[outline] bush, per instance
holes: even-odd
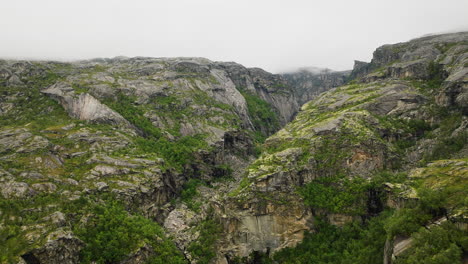
[[[266,140],[264,137],[269,135],[277,131],[280,127],[279,120],[278,122],[277,114],[271,105],[257,96],[245,91],[241,91],[241,93],[244,97],[246,101],[248,109],[249,116],[256,131],[260,131],[261,135],[256,133],[255,139],[262,141]]]
[[[201,203],[193,201],[193,197],[194,198],[199,194],[197,190],[197,187],[203,184],[203,182],[197,179],[190,179],[189,181],[184,184],[183,189],[180,196],[182,201],[186,204],[188,208],[196,212],[198,212],[200,208],[201,204]]]
[[[220,225],[216,220],[212,219],[205,219],[196,229],[200,234],[197,240],[190,243],[188,247],[188,251],[195,257],[198,259],[197,263],[202,264],[208,264],[216,256],[215,249],[215,243],[219,236],[222,231],[222,227]]]
[[[152,246],[155,252],[155,257],[152,258],[152,263],[185,263],[182,255],[176,248],[164,235],[162,228],[150,220],[138,215],[130,215],[121,205],[114,201],[111,201],[106,204],[96,206],[93,211],[94,214],[89,221],[86,226],[76,228],[75,233],[86,243],[86,247],[81,252],[82,262],[87,263],[94,261],[99,264],[104,263],[116,263],[122,260],[129,254],[141,246],[146,243]]]
[[[366,192],[369,187],[368,183],[364,180],[360,178],[349,179],[345,176],[338,175],[333,177],[322,177],[314,180],[299,189],[299,193],[303,198],[305,204],[313,208],[325,209],[331,212],[337,213],[360,214],[364,214],[365,210]]]
[[[432,88],[436,88],[440,87],[440,86],[446,77],[446,75],[443,68],[443,65],[438,63],[432,60],[429,64],[427,69],[428,73],[428,78],[427,82],[429,87]]]
[[[426,213],[419,208],[404,208],[399,210],[386,221],[385,225],[385,229],[387,233],[389,238],[393,238],[397,234],[409,236],[432,218],[432,216]]]
[[[396,259],[395,264],[417,264],[421,263],[430,264],[462,263],[462,256],[464,251],[468,250],[468,244],[467,233],[460,230],[453,224],[449,222],[445,222],[439,226],[432,226],[429,230],[422,228],[413,236],[414,240],[412,246],[400,256]]]
[[[294,248],[287,248],[280,251],[274,255],[274,259],[279,263],[298,263],[347,263],[351,264],[358,263],[366,263],[370,264],[381,263],[383,259],[383,249],[386,238],[382,223],[388,214],[384,213],[379,217],[374,218],[364,225],[355,222],[348,224],[341,228],[331,225],[322,220],[316,222],[316,233],[307,233],[303,241]]]

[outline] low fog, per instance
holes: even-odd
[[[95,1],[88,0],[76,1],[50,0],[16,0],[2,2],[0,21],[0,58],[71,60],[118,56],[181,57],[203,57],[218,61],[235,61],[249,67],[260,67],[274,73],[312,66],[341,70],[352,69],[354,59],[369,61],[375,48],[383,44],[401,42],[426,34],[468,30],[468,0],[415,0],[411,1],[395,0],[391,1],[369,0],[350,1],[250,0],[225,1],[219,0],[183,0],[161,1],[140,0],[130,1],[107,0]]]

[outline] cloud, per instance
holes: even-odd
[[[279,72],[304,66],[311,66],[341,70],[351,69],[354,59],[366,61],[370,60],[373,50],[383,44],[405,41],[428,33],[455,30],[468,26],[468,0],[446,0],[442,6],[438,0],[389,1],[377,0],[355,0],[312,1],[298,0],[285,1],[273,0],[242,0],[232,1],[210,0],[181,0],[161,1],[140,0],[130,1],[108,0],[93,1],[89,0],[75,1],[49,0],[19,0],[2,2],[2,15],[0,19],[1,36],[0,57],[72,60],[99,57],[130,56],[167,57],[186,56],[203,57],[218,61],[235,61],[250,67],[260,67],[272,72]]]

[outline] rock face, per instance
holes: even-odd
[[[46,89],[42,90],[43,93],[49,95],[54,99],[58,100],[72,118],[100,123],[107,123],[117,125],[121,125],[129,127],[130,123],[122,117],[122,116],[101,103],[88,93],[76,94],[73,88],[64,83],[57,83]]]
[[[333,71],[328,69],[310,68],[302,68],[297,71],[290,73],[283,73],[282,75],[286,80],[289,86],[294,88],[300,106],[313,99],[322,93],[332,88],[340,86],[344,84],[348,79],[350,71]]]
[[[239,64],[230,62],[228,63],[218,63],[217,65],[227,72],[228,75],[238,88],[244,91],[254,93],[277,109],[279,115],[279,119],[282,125],[283,125],[290,121],[299,108],[299,100],[296,95],[294,86],[290,86],[282,76],[278,75],[273,75],[259,68],[246,68]]]
[[[413,168],[425,157],[434,155],[433,146],[443,144],[445,136],[454,137],[436,130],[437,137],[430,139],[423,138],[424,130],[431,128],[415,127],[411,122],[438,124],[443,117],[433,111],[435,100],[442,106],[453,110],[455,115],[463,115],[465,107],[458,103],[464,100],[464,81],[467,76],[464,69],[467,62],[466,44],[468,34],[460,33],[423,38],[400,44],[384,46],[376,50],[373,60],[369,64],[357,62],[351,76],[358,77],[354,82],[329,90],[304,105],[293,121],[266,140],[262,155],[247,168],[245,180],[221,204],[225,205],[221,211],[225,219],[236,219],[226,232],[231,237],[250,237],[252,243],[238,249],[237,245],[246,243],[236,239],[221,247],[230,249],[233,255],[247,256],[251,251],[273,252],[287,246],[289,241],[301,241],[293,235],[308,230],[314,230],[313,219],[317,215],[328,218],[329,222],[339,226],[363,216],[375,213],[379,206],[371,207],[361,201],[371,200],[370,192],[350,205],[339,208],[324,203],[309,207],[295,194],[298,188],[311,184],[324,185],[321,179],[343,174],[347,180],[360,179],[369,180],[381,171],[387,170],[394,171]],[[388,205],[400,208],[411,199],[418,199],[415,190],[401,186],[401,193],[396,197],[389,196]],[[257,208],[257,203],[276,208],[266,214]],[[291,205],[285,211],[271,205],[276,201]],[[453,127],[453,131],[464,130],[462,118]],[[250,229],[252,222],[262,225],[254,231]],[[227,210],[237,203],[241,203],[237,210]],[[415,142],[410,146],[400,144],[409,140]],[[281,230],[276,229],[278,221],[284,223]],[[293,215],[298,219],[291,223],[288,217]],[[268,235],[259,234],[257,230],[267,230]],[[276,212],[282,212],[279,220],[276,216]],[[339,185],[343,178],[334,180]],[[296,231],[289,233],[283,231],[288,229]],[[250,252],[245,252],[245,248],[252,248]],[[358,208],[364,211],[356,214]],[[304,223],[299,228],[296,223]]]
[[[56,264],[63,263],[68,264],[72,264],[79,263],[79,251],[83,248],[84,244],[83,242],[75,237],[69,233],[60,232],[49,235],[48,242],[41,248],[33,250],[21,256],[27,264],[47,263]]]
[[[32,152],[46,148],[51,145],[49,141],[43,137],[31,134],[27,129],[7,129],[0,132],[0,144],[3,152],[10,152],[25,153]]]
[[[357,77],[366,82],[389,78],[405,78],[430,79],[439,78],[443,83],[442,88],[436,98],[437,103],[446,107],[452,106],[461,108],[466,115],[467,95],[467,75],[468,71],[466,65],[467,58],[466,51],[468,45],[467,40],[468,33],[463,32],[455,34],[449,34],[430,36],[416,39],[408,42],[391,45],[385,45],[377,49],[374,53],[373,59],[370,63],[356,62],[350,77]]]
[[[240,202],[234,199],[217,207],[218,213],[222,216],[221,221],[225,230],[226,234],[220,241],[220,258],[216,261],[220,262],[224,259],[232,259],[238,256],[248,256],[254,251],[268,253],[273,252],[279,248],[292,247],[301,242],[304,236],[304,232],[308,230],[312,227],[313,217],[311,211],[301,207],[302,201],[294,197],[283,197],[284,200],[280,201],[279,197],[272,197],[272,200],[266,202],[261,199],[251,197],[245,202]]]
[[[412,40],[407,42],[389,45],[385,45],[380,47],[374,52],[372,61],[367,64],[359,61],[355,62],[355,67],[350,75],[353,77],[361,77],[374,71],[381,75],[371,74],[366,78],[381,78],[392,77],[397,78],[414,77],[423,79],[427,77],[430,72],[426,70],[430,61],[438,60],[445,64],[451,64],[454,57],[462,55],[458,60],[465,60],[463,53],[465,48],[467,35],[466,31],[460,33],[429,36]]]

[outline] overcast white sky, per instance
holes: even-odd
[[[235,61],[249,67],[260,67],[272,72],[278,72],[304,66],[326,67],[337,70],[351,69],[354,59],[369,61],[374,50],[380,45],[405,41],[425,34],[450,31],[468,31],[468,0],[307,0],[135,0],[129,1],[107,0],[0,0],[0,58],[54,59],[67,60],[101,57],[130,56],[171,57],[180,56],[197,56],[222,61]]]

